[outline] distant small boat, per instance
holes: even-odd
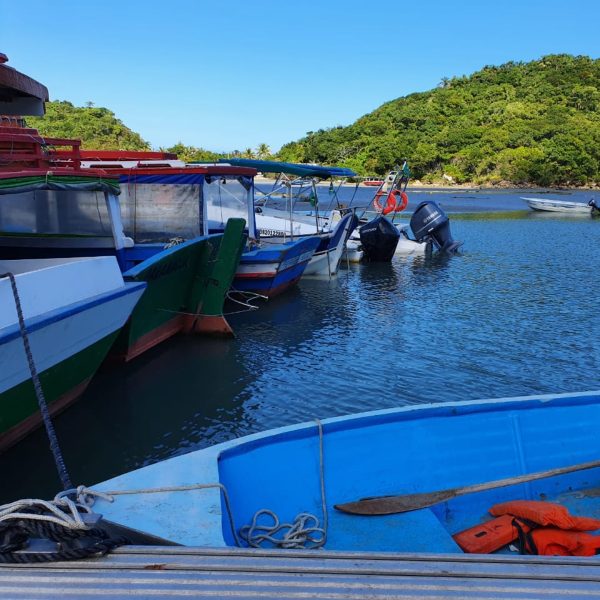
[[[555,212],[563,213],[582,214],[590,215],[595,213],[600,214],[600,209],[595,203],[593,199],[586,203],[548,199],[522,197],[528,204],[530,208],[536,211]]]
[[[384,181],[380,179],[368,178],[363,181],[363,184],[366,186],[379,187],[383,185]]]

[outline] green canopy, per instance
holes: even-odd
[[[49,173],[42,175],[29,175],[17,176],[13,173],[0,174],[0,194],[11,194],[42,190],[69,191],[67,190],[80,191],[99,191],[108,192],[116,195],[120,194],[120,189],[118,179],[106,178],[96,176],[82,175],[57,175]]]
[[[231,158],[229,159],[220,159],[219,162],[242,167],[250,167],[262,172],[273,173],[287,173],[301,177],[316,177],[320,178],[341,177],[355,177],[356,173],[350,169],[342,167],[337,167],[269,161],[251,159]]]

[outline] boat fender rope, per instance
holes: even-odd
[[[59,476],[64,489],[73,488],[58,441],[36,367],[30,345],[29,338],[23,314],[21,302],[16,283],[16,279],[13,273],[8,272],[4,274],[0,275],[0,279],[4,278],[8,278],[10,282],[17,314],[20,332],[33,385],[47,435],[49,439],[51,449]]]

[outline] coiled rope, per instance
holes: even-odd
[[[94,497],[106,497],[103,493],[86,489],[86,503],[79,502],[80,490],[84,489],[81,485],[77,490],[73,489],[62,491],[51,501],[32,499],[19,500],[0,507],[0,563],[33,563],[80,559],[105,554],[116,547],[131,542],[125,537],[113,538],[97,524],[100,516],[94,514],[90,508]],[[19,551],[27,548],[32,538],[40,538],[50,540],[56,544],[56,550],[51,552]]]
[[[323,526],[321,527],[318,519],[314,514],[305,512],[299,513],[292,523],[280,523],[276,514],[268,509],[262,509],[256,512],[250,525],[243,526],[239,531],[239,535],[249,546],[257,548],[267,545],[284,549],[317,549],[325,545],[327,539],[328,521],[324,476],[323,428],[320,420],[315,419],[319,435],[319,467],[321,502],[323,521]],[[270,519],[271,523],[259,524],[259,519],[266,516]]]
[[[23,343],[28,365],[36,396],[56,466],[62,485],[65,490],[73,487],[65,464],[48,408],[33,357],[29,341],[29,337],[25,323],[20,299],[16,283],[16,279],[13,273],[10,272],[0,275],[0,278],[8,278],[10,282],[17,314],[20,332]]]

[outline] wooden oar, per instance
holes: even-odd
[[[346,513],[362,515],[383,515],[407,512],[432,506],[459,496],[518,484],[578,471],[600,467],[600,459],[584,463],[522,475],[514,477],[466,486],[431,492],[400,495],[394,495],[364,498],[358,501],[335,505],[335,508]]]

